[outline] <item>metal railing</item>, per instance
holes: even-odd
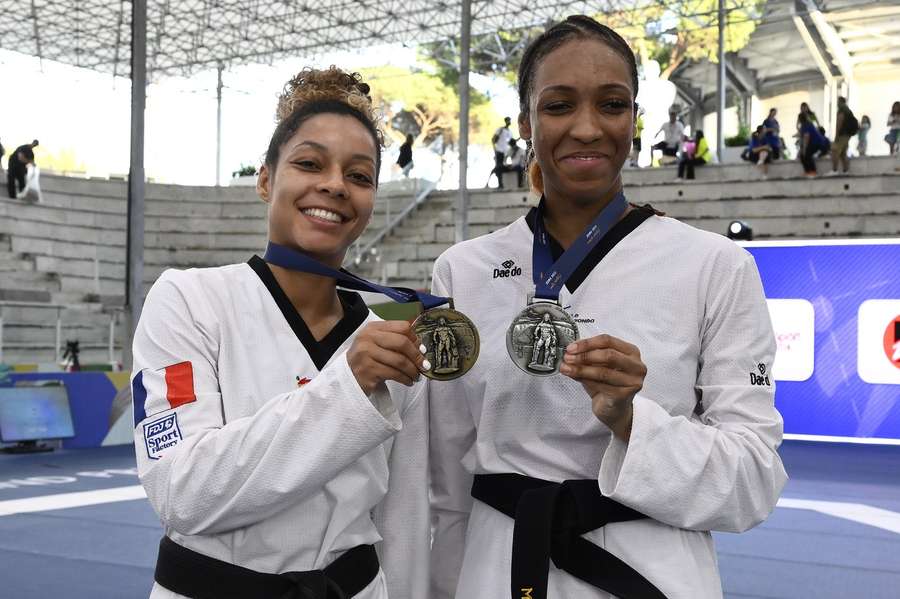
[[[55,362],[60,363],[62,356],[62,338],[63,324],[62,311],[68,309],[74,309],[74,305],[39,302],[11,301],[0,301],[0,363],[4,363],[4,343],[3,339],[4,323],[4,309],[12,307],[55,310],[56,315],[55,330]],[[124,307],[107,307],[96,313],[109,315],[108,342],[108,351],[110,364],[116,363],[115,348],[115,333],[118,315],[124,311]]]
[[[358,264],[361,259],[380,243],[414,210],[424,203],[428,196],[436,187],[438,181],[427,181],[423,187],[418,193],[414,192],[414,199],[398,214],[392,220],[391,215],[390,196],[386,196],[386,224],[374,237],[364,244],[357,243],[355,253],[355,262]]]

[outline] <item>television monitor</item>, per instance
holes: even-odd
[[[74,437],[74,429],[67,391],[65,385],[50,386],[0,387],[0,441],[7,443],[18,443],[17,447],[4,449],[9,450],[33,451],[48,450],[48,446],[36,444],[40,440],[61,439]]]

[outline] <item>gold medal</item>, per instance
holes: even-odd
[[[429,309],[420,314],[413,323],[412,327],[421,345],[426,348],[425,357],[431,365],[430,369],[422,371],[423,375],[433,380],[443,381],[457,379],[470,370],[477,360],[480,349],[480,342],[477,329],[470,319],[460,312],[453,309],[451,301],[450,307]]]

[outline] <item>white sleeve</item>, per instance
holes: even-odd
[[[390,442],[388,492],[374,512],[374,521],[383,539],[379,547],[380,561],[386,576],[389,598],[394,599],[419,599],[428,596],[429,573],[430,527],[428,485],[428,421],[427,388],[423,381],[409,389],[396,383],[387,383],[392,394],[409,396],[402,414],[403,428]]]
[[[344,355],[339,356],[303,388],[272,397],[253,415],[224,422],[222,398],[217,376],[220,334],[214,317],[199,317],[210,310],[198,293],[184,293],[191,283],[178,276],[185,273],[167,271],[149,291],[134,338],[133,390],[136,423],[135,440],[139,475],[151,503],[165,526],[186,535],[221,533],[241,528],[265,519],[312,494],[342,470],[401,429],[396,410],[381,414],[359,387]]]
[[[657,520],[676,527],[695,530],[745,531],[763,521],[773,510],[787,477],[777,450],[782,438],[783,422],[774,405],[774,382],[769,374],[774,356],[775,342],[759,276],[752,257],[747,252],[731,270],[730,277],[711,286],[701,336],[701,353],[696,388],[701,403],[697,417],[672,416],[653,400],[638,394],[634,400],[634,424],[628,444],[615,437],[603,456],[598,482],[602,493]],[[762,385],[750,382],[764,370]]]
[[[431,558],[431,599],[450,599],[454,597],[462,560],[469,515],[472,506],[471,489],[473,477],[466,471],[461,462],[464,455],[475,442],[476,431],[473,418],[466,402],[451,394],[451,385],[428,382],[429,417],[430,427],[430,462],[433,540]],[[440,258],[435,265],[432,288],[433,295],[451,296],[449,265]]]

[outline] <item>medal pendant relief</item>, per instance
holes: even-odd
[[[549,376],[557,373],[566,347],[578,338],[578,330],[573,318],[557,303],[542,301],[536,301],[527,307],[514,319],[507,332],[507,347],[509,355],[515,364],[526,373],[536,376]]]
[[[413,324],[414,331],[420,343],[426,347],[425,357],[431,364],[431,369],[423,372],[423,375],[434,380],[453,380],[465,374],[476,362],[480,348],[478,333],[473,323],[462,313],[452,309],[442,308],[434,308],[420,314]]]

